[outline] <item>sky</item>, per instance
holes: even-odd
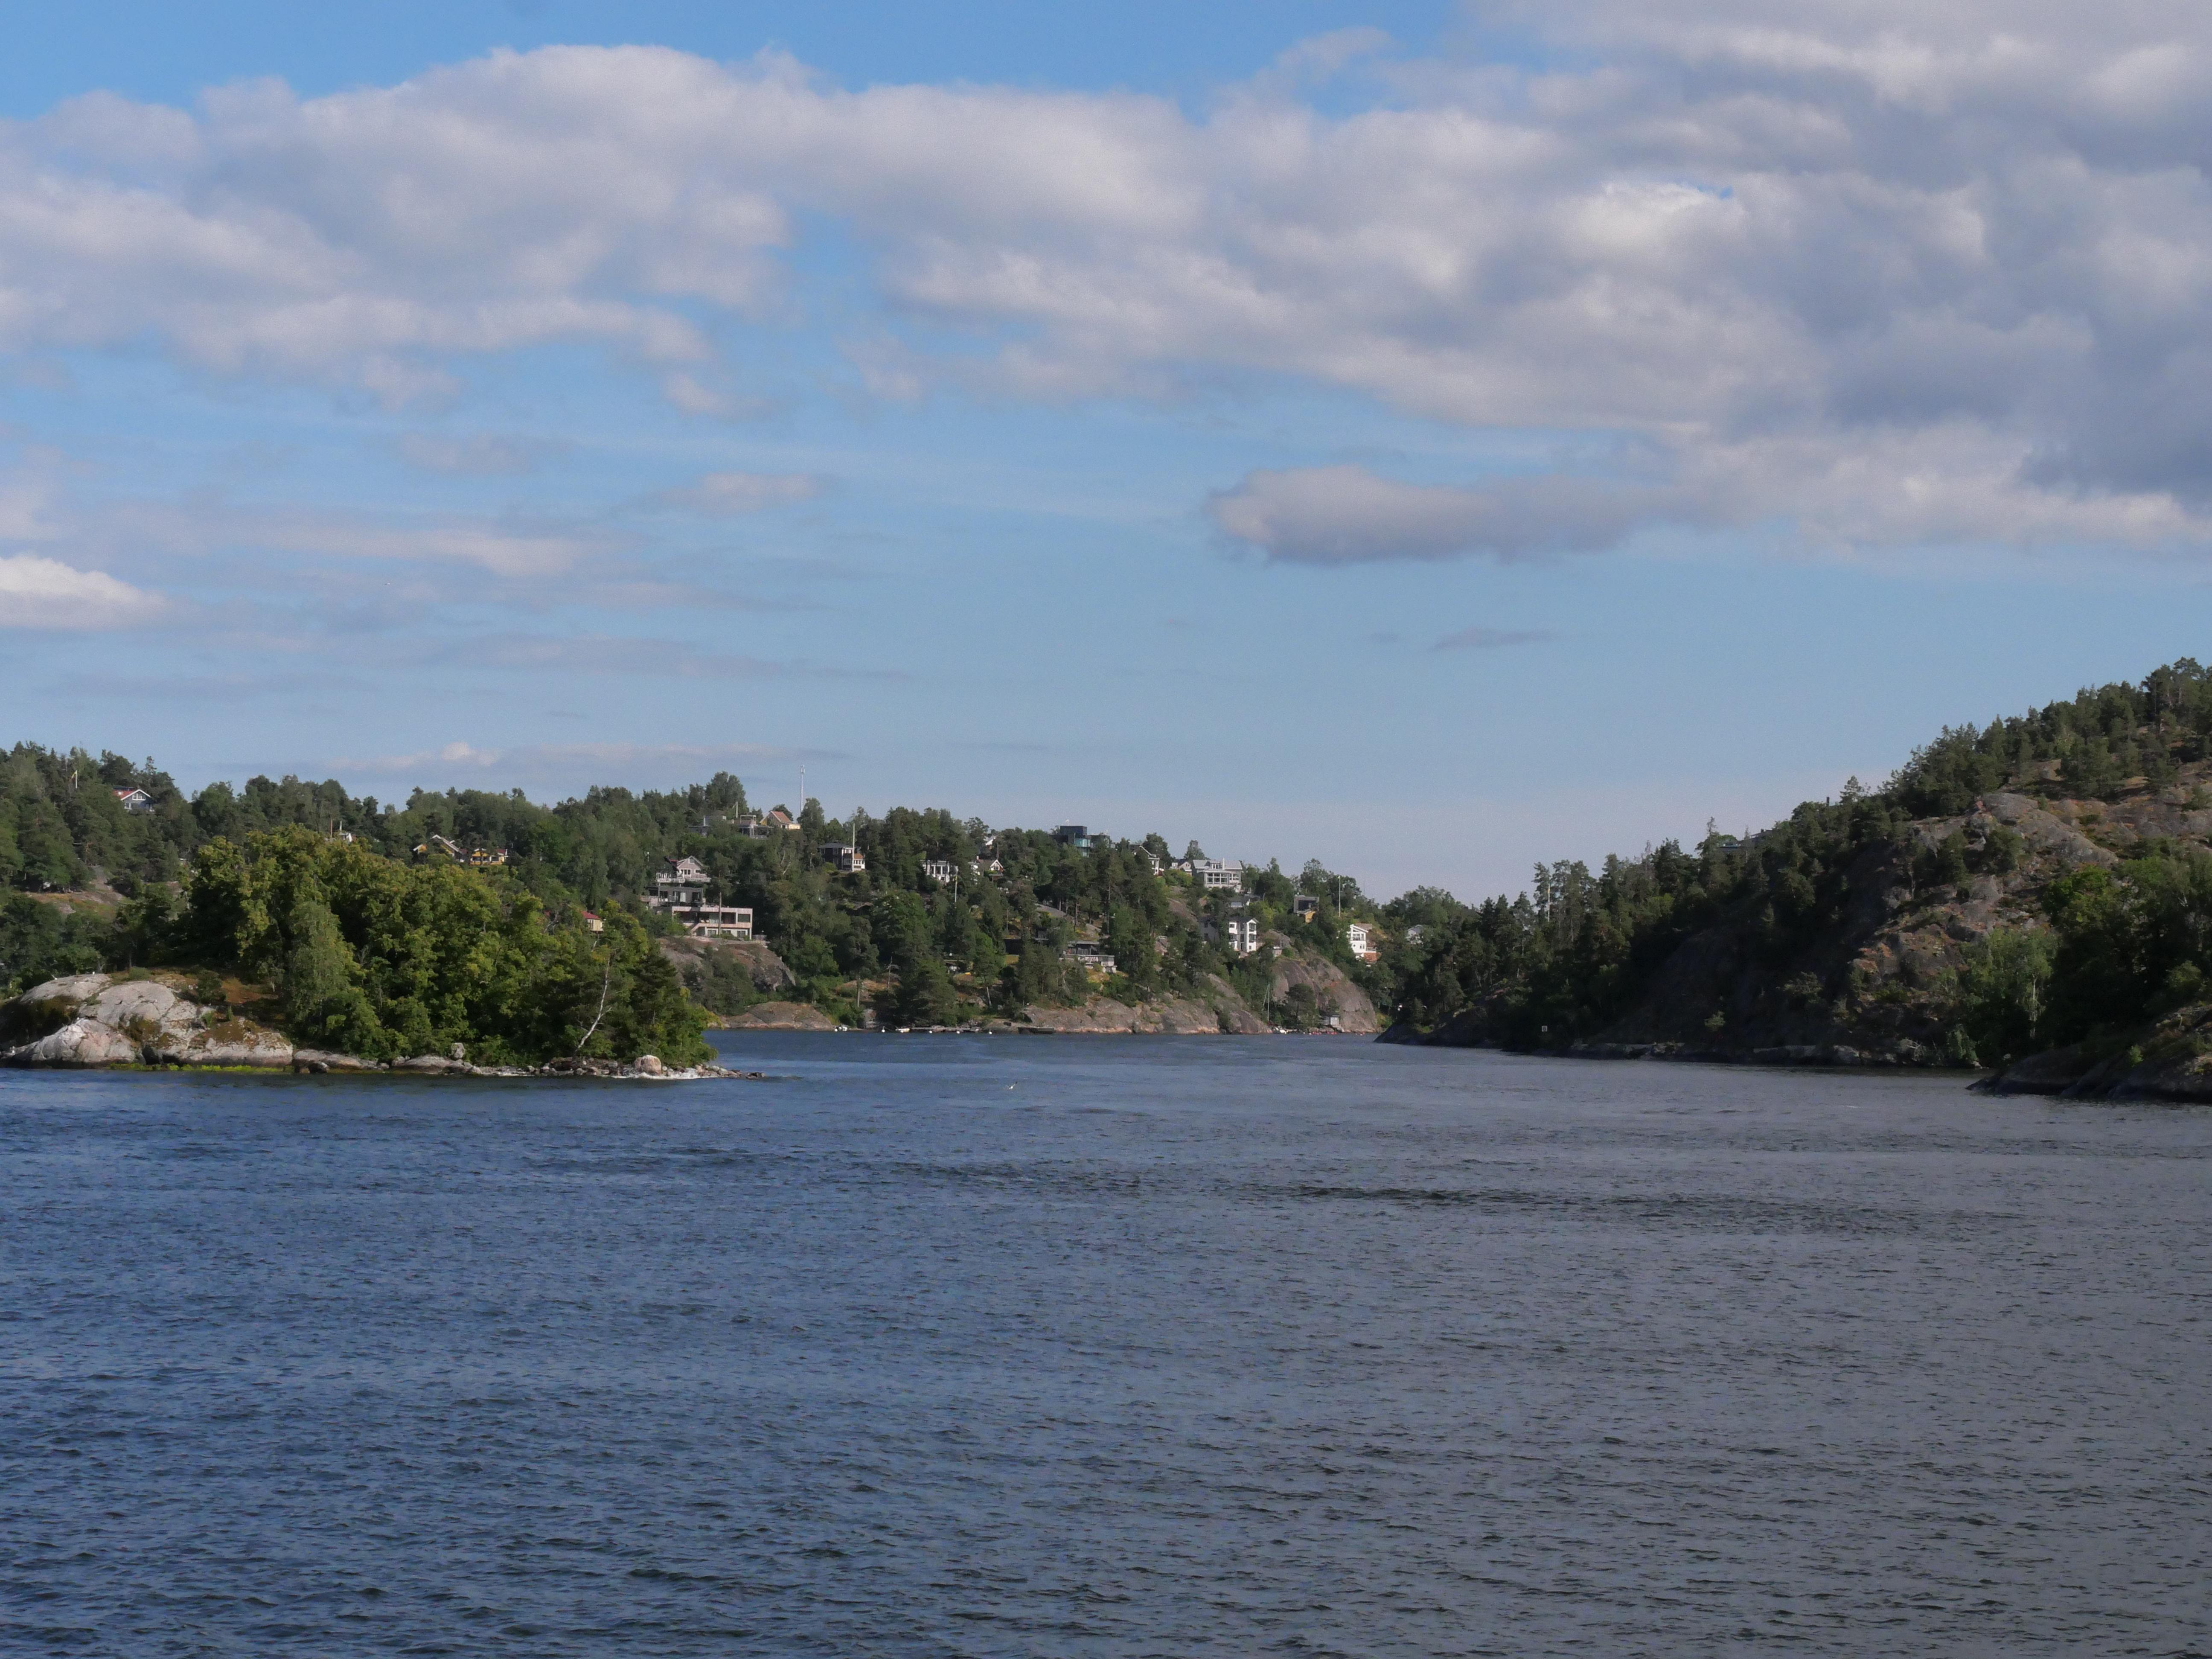
[[[83,5],[42,9],[0,58],[0,695],[8,738],[153,756],[185,785],[289,772],[398,799],[414,787],[668,787],[732,769],[763,805],[816,794],[830,811],[934,805],[998,824],[1077,822],[1293,867],[1316,856],[1381,895],[1431,883],[1474,898],[1522,886],[1531,865],[1754,826],[1894,767],[1932,735],[2204,652],[2212,527],[2212,13],[2183,3],[1868,0],[1343,3],[837,5],[397,0],[379,7]]]

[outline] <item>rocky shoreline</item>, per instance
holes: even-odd
[[[0,1049],[0,1066],[24,1069],[184,1069],[520,1079],[615,1079],[666,1081],[759,1078],[764,1074],[710,1066],[677,1068],[648,1054],[627,1062],[562,1059],[536,1066],[474,1065],[459,1047],[447,1055],[421,1055],[386,1061],[294,1044],[279,1031],[246,1018],[205,1006],[156,978],[126,978],[94,972],[47,981],[0,1006],[0,1036],[21,1038]]]

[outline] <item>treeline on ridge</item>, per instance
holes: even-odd
[[[0,879],[18,893],[0,907],[0,981],[15,989],[51,973],[229,947],[240,965],[280,977],[307,940],[329,938],[319,913],[283,897],[263,920],[211,930],[202,914],[211,848],[269,870],[268,891],[319,889],[346,952],[349,992],[301,1012],[377,1044],[493,1029],[483,1007],[538,996],[565,1011],[582,994],[586,962],[617,956],[643,980],[622,1027],[679,1045],[649,941],[669,925],[638,902],[665,860],[689,854],[707,868],[713,901],[749,906],[806,1000],[857,1021],[863,986],[889,982],[900,1023],[936,1024],[977,1009],[1080,1000],[1092,988],[1063,950],[1076,933],[1097,938],[1121,969],[1108,991],[1130,1000],[1189,992],[1216,977],[1279,1021],[1310,1024],[1315,1010],[1268,1004],[1269,963],[1222,949],[1209,936],[1226,900],[1154,873],[1172,854],[1159,835],[1076,848],[1051,836],[905,808],[834,819],[806,800],[795,832],[745,834],[746,790],[731,774],[670,793],[599,788],[547,808],[514,793],[416,791],[401,805],[292,778],[212,785],[187,798],[154,763],[19,744],[0,762]],[[2184,659],[2131,684],[2105,685],[2022,715],[1943,731],[1881,787],[1805,805],[1760,835],[1652,847],[1638,856],[1540,866],[1527,891],[1468,905],[1433,887],[1380,903],[1322,866],[1249,868],[1245,903],[1275,937],[1338,966],[1405,1024],[1425,1030],[1457,1020],[1506,1045],[1553,1048],[1605,1030],[1633,1006],[1685,942],[1721,929],[1790,985],[1875,882],[1936,896],[2020,863],[2019,839],[2001,825],[1961,823],[1929,844],[1916,825],[1962,816],[1996,791],[2098,799],[2174,787],[2185,768],[2212,759],[2212,675]],[[1978,942],[1948,991],[1947,1058],[1995,1060],[2039,1045],[2107,1038],[2199,994],[2212,970],[2212,856],[2197,842],[2136,847],[2113,870],[2080,870],[2044,892],[2042,924]],[[404,972],[373,922],[410,882],[410,902],[492,936],[514,953],[474,1005],[444,967]],[[98,874],[128,900],[114,917],[40,903],[27,895],[79,886]],[[511,854],[497,871],[459,869],[414,854],[434,836]],[[725,1012],[759,994],[726,966],[692,988]],[[830,842],[860,847],[866,872],[838,878],[816,855]],[[1382,956],[1370,964],[1346,946],[1348,921],[1373,924]],[[607,918],[595,947],[575,931],[586,908]],[[922,865],[940,859],[963,872],[957,886],[930,879]],[[115,792],[144,789],[151,810],[125,811]],[[1729,1040],[1728,1010],[1708,1020],[1716,1048]],[[1310,921],[1292,908],[1300,892],[1323,901]],[[551,942],[533,956],[513,941],[532,932]],[[554,1037],[516,1036],[517,1054]]]

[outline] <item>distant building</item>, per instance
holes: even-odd
[[[843,844],[829,844],[822,849],[824,857],[832,863],[838,874],[853,874],[864,872],[866,867],[865,855],[857,846]]]
[[[1260,949],[1259,924],[1256,919],[1248,917],[1240,920],[1233,918],[1225,923],[1224,929],[1224,942],[1237,955],[1244,956],[1255,953]]]
[[[1372,962],[1379,958],[1379,951],[1374,947],[1370,930],[1366,925],[1356,922],[1348,925],[1346,931],[1347,944],[1353,953],[1366,961]]]
[[[1062,953],[1063,959],[1079,963],[1088,973],[1103,976],[1111,976],[1116,970],[1116,958],[1099,945],[1087,941],[1077,941],[1066,947]]]
[[[1102,833],[1095,834],[1086,826],[1079,824],[1063,824],[1057,827],[1053,833],[1055,841],[1079,850],[1088,850],[1097,842],[1103,842],[1109,839]]]
[[[670,861],[654,878],[653,893],[645,898],[648,907],[663,911],[697,906],[703,902],[708,881],[708,871],[696,859],[688,856]]]
[[[1240,862],[1210,859],[1186,860],[1178,866],[1188,872],[1204,889],[1211,890],[1233,890],[1241,889],[1243,884],[1245,866]]]
[[[739,815],[732,820],[736,827],[751,839],[766,839],[781,831],[796,830],[800,827],[787,811],[779,806],[764,814],[750,812]]]
[[[1149,862],[1152,875],[1158,877],[1164,873],[1164,865],[1160,855],[1147,849],[1145,854]]]
[[[603,933],[605,925],[602,918],[597,914],[587,909],[581,912],[584,925],[587,931],[595,933]]]
[[[115,798],[125,811],[136,815],[150,814],[155,810],[155,804],[152,797],[143,788],[118,788],[113,791]]]
[[[708,873],[698,860],[688,856],[670,861],[654,878],[653,892],[644,897],[647,906],[680,924],[690,937],[750,939],[754,936],[751,908],[706,902]]]
[[[957,867],[951,861],[941,860],[933,860],[923,862],[922,872],[926,877],[941,884],[951,884],[957,874]]]
[[[672,913],[673,918],[684,925],[688,934],[694,938],[749,940],[754,937],[752,909],[746,907],[702,905]]]
[[[507,849],[466,848],[441,834],[434,833],[411,850],[419,857],[435,854],[471,867],[483,868],[504,866],[510,860]]]
[[[1302,921],[1311,921],[1318,915],[1321,902],[1316,896],[1301,894],[1294,897],[1294,910],[1297,919]]]
[[[1425,937],[1427,930],[1424,925],[1413,925],[1405,929],[1403,936],[1406,942],[1410,945],[1419,945]]]

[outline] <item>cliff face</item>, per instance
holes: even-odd
[[[1277,1030],[1268,1017],[1274,1006],[1291,1002],[1293,988],[1304,988],[1312,993],[1312,1009],[1320,1019],[1336,1018],[1335,1029],[1347,1034],[1372,1036],[1382,1029],[1373,1002],[1334,963],[1283,948],[1275,958],[1264,1006],[1257,1009],[1222,976],[1211,975],[1188,995],[1152,999],[1131,1006],[1097,994],[1075,1008],[1029,1007],[1022,1023],[1037,1030],[1066,1032],[1263,1035]]]

